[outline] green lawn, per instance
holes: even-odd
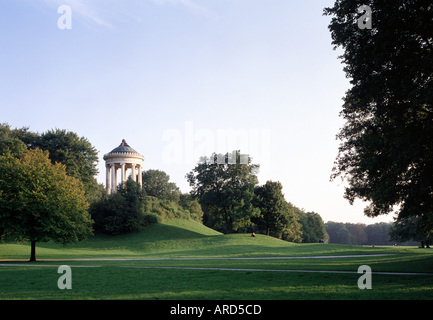
[[[223,235],[192,221],[171,220],[163,223],[150,226],[143,233],[116,237],[96,235],[83,242],[65,247],[44,242],[37,246],[37,263],[28,263],[30,248],[27,244],[0,244],[0,260],[23,260],[19,262],[0,262],[0,299],[199,299],[240,299],[244,300],[269,299],[275,300],[320,299],[433,299],[433,275],[393,275],[375,274],[374,272],[406,272],[433,273],[433,251],[426,249],[399,247],[362,247],[327,244],[295,244],[262,235],[253,238],[248,234]],[[57,272],[58,266],[63,264],[72,266],[72,290],[59,290],[56,282],[60,276]],[[360,290],[357,285],[358,278],[362,275],[355,273],[360,265],[369,265],[373,271],[371,290]],[[233,259],[229,258],[333,256],[331,255],[368,255],[389,253],[394,255],[343,258],[253,259]],[[49,261],[53,259],[67,260],[81,258],[124,258],[128,259],[147,258],[163,258],[166,260],[86,261]],[[333,273],[287,272],[282,270],[348,271],[353,273]],[[170,260],[170,258],[205,258],[200,260]],[[215,268],[210,270],[188,268]],[[249,269],[240,271],[226,269]],[[254,271],[262,269],[277,271]]]

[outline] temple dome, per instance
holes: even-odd
[[[132,156],[144,159],[145,158],[134,149],[130,146],[128,144],[125,139],[123,139],[120,145],[107,154],[104,155],[104,160],[105,160],[112,157],[113,156],[119,156],[123,155],[128,156]]]
[[[121,144],[110,152],[111,153],[128,152],[133,152],[137,153],[137,151],[133,149],[133,148],[128,145],[125,139],[123,139]]]

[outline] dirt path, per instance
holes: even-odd
[[[347,258],[370,257],[391,256],[396,254],[369,254],[364,255],[340,255],[318,256],[294,256],[260,257],[199,257],[177,258],[93,258],[71,259],[42,259],[37,262],[67,261],[131,261],[165,261],[170,260],[177,261],[200,260],[272,260],[295,259],[317,259],[340,258]],[[0,260],[0,262],[25,262],[29,260]]]
[[[100,259],[96,258],[82,259],[56,259],[38,260],[38,262],[57,262],[80,261],[161,261],[174,260],[178,261],[199,260],[273,260],[296,259],[321,259],[344,258],[373,257],[396,255],[394,254],[373,254],[371,255],[346,255],[318,256],[272,257],[238,257],[224,258],[220,257],[202,258],[110,258]],[[225,268],[203,267],[183,267],[145,266],[117,266],[123,268],[159,269],[201,270],[234,271],[259,272],[290,272],[313,273],[321,273],[354,274],[359,273],[356,271],[338,271],[316,270],[298,270],[276,269],[261,269],[239,268]],[[0,260],[0,267],[9,267],[13,266],[22,267],[59,267],[59,265],[52,265],[36,263],[26,263],[26,260]],[[372,272],[372,274],[395,275],[433,275],[433,273],[414,273],[392,272]],[[93,268],[102,267],[101,265],[72,265],[71,267]]]
[[[195,270],[207,270],[230,271],[236,271],[259,272],[289,272],[312,273],[327,273],[350,274],[357,274],[357,271],[337,271],[315,270],[297,270],[275,269],[258,269],[236,268],[223,268],[201,267],[160,267],[154,266],[156,267],[142,266],[119,266],[126,268],[133,268],[156,269],[172,269]],[[393,275],[433,275],[433,273],[414,273],[392,272],[371,272],[372,274]]]

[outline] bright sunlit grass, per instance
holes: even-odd
[[[374,273],[381,271],[430,273],[433,269],[433,253],[428,249],[401,247],[365,247],[328,244],[296,244],[261,235],[254,238],[249,234],[234,234],[224,235],[195,222],[183,220],[171,220],[149,227],[141,233],[122,236],[95,235],[83,242],[65,247],[50,243],[37,245],[37,259],[44,260],[31,264],[25,261],[29,259],[30,247],[26,244],[0,244],[0,259],[19,259],[23,262],[0,262],[13,266],[0,266],[0,299],[217,299],[370,299],[433,299],[433,275],[410,276],[373,274],[373,290],[360,290],[356,284],[359,276],[356,272],[360,265],[369,265]],[[57,268],[61,264],[71,265],[73,286],[71,290],[59,290],[57,286],[58,275]],[[159,260],[89,261],[69,261],[84,258],[98,259],[109,258],[124,258],[128,259],[155,258]],[[294,270],[347,271],[352,273],[322,273],[288,272],[280,270]],[[232,259],[240,257],[247,258],[272,257],[299,257],[295,259]],[[364,257],[314,258],[301,257],[368,255]],[[198,260],[174,260],[170,258],[205,258]],[[371,256],[374,254],[393,254],[384,256]],[[277,270],[273,271],[253,271],[258,269]],[[227,269],[252,269],[240,271]],[[49,261],[56,258],[62,261]]]

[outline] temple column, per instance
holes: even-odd
[[[122,163],[121,166],[121,181],[122,185],[124,184],[126,180],[125,177],[126,179],[125,174],[126,174],[125,163]]]
[[[111,167],[108,163],[106,166],[106,192],[107,194],[111,194]]]
[[[113,164],[114,168],[114,183],[115,191],[117,191],[118,182],[117,177],[118,170],[117,169],[119,168],[116,168],[116,164]]]
[[[116,173],[115,164],[111,164],[111,192],[113,195],[116,191],[116,184],[117,180]]]
[[[136,167],[135,169],[136,164],[133,163],[132,166],[132,179],[133,181],[137,181],[136,178]]]
[[[141,188],[142,186],[142,171],[141,164],[139,164],[138,167],[138,182],[140,186]]]

